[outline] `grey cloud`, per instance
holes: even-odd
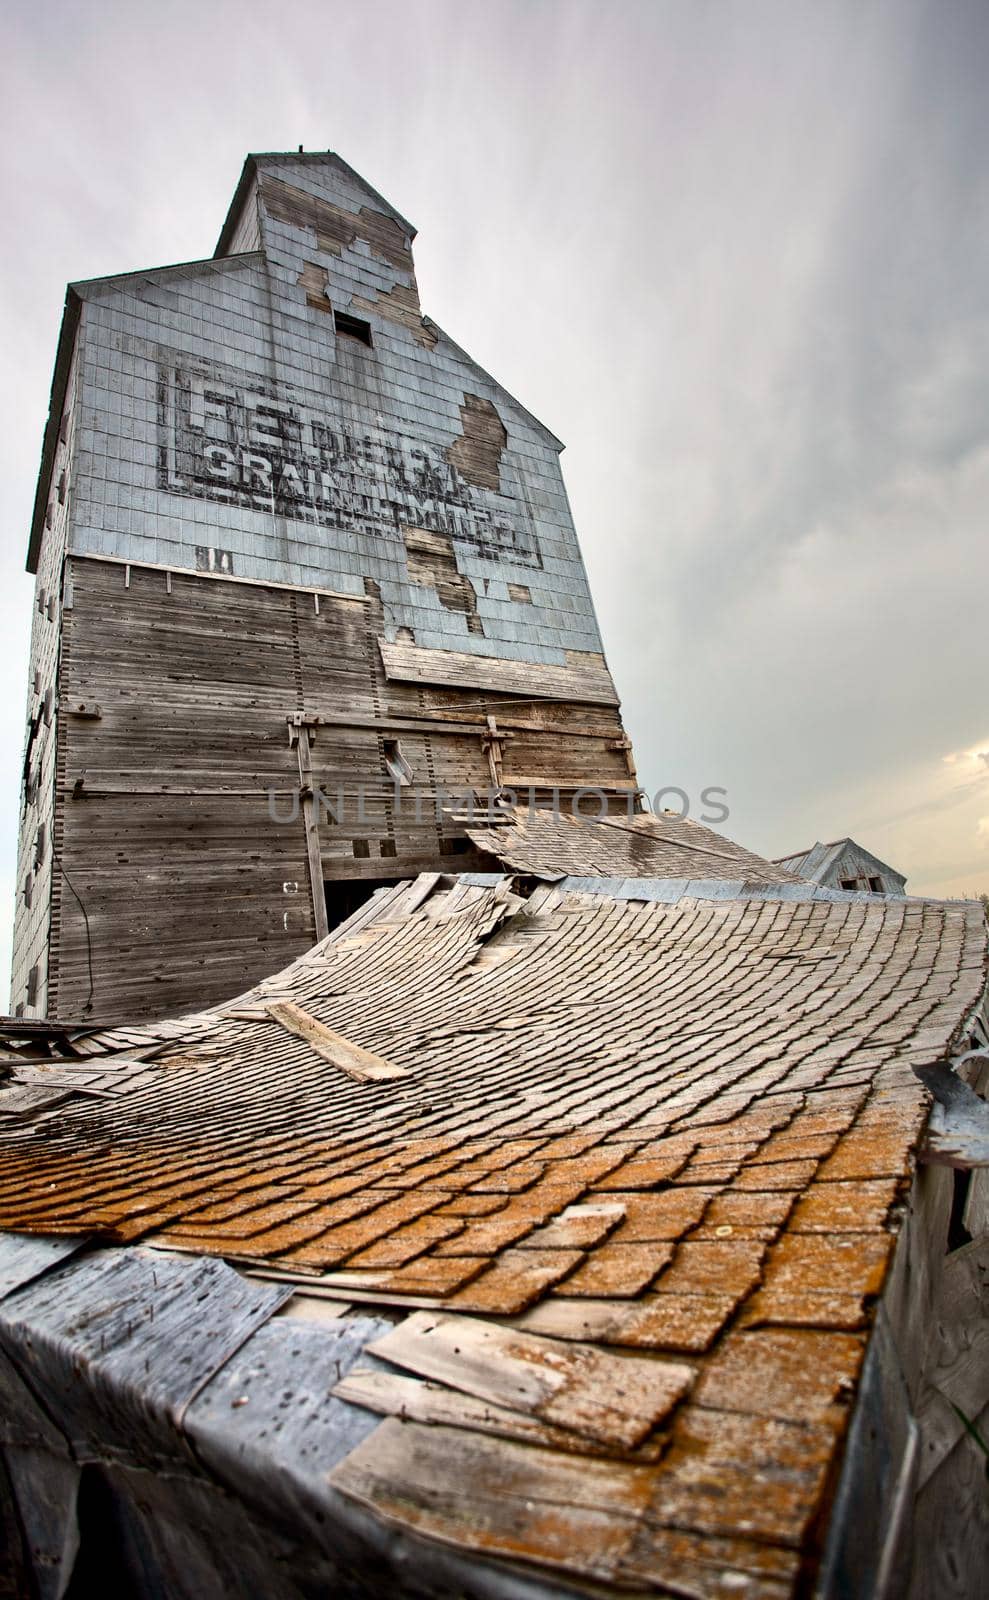
[[[15,5],[7,23],[9,92],[0,144],[7,238],[0,320],[9,378],[0,399],[4,583],[0,595],[7,677],[0,821],[11,872],[31,591],[21,568],[65,281],[208,254],[247,149],[335,147],[420,225],[417,261],[425,308],[569,444],[564,466],[611,658],[648,786],[725,784],[737,837],[773,854],[937,801],[940,756],[984,737],[989,655],[985,505],[989,502],[989,11],[981,0],[610,0],[373,0],[344,4],[301,0],[289,13],[231,1]],[[918,832],[882,835],[911,856],[897,865],[930,884],[968,858],[975,882],[986,855],[963,803]]]

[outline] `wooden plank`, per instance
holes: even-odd
[[[369,1348],[376,1356],[500,1406],[522,1411],[600,1442],[630,1448],[640,1443],[689,1389],[695,1370],[685,1363],[611,1354],[587,1345],[561,1345],[552,1340],[458,1316],[418,1312]]]
[[[917,1067],[917,1074],[934,1095],[936,1103],[932,1110],[920,1156],[924,1162],[942,1164],[962,1169],[989,1167],[989,1106],[945,1061],[929,1067]]]
[[[0,1236],[0,1299],[26,1284],[42,1276],[54,1266],[66,1261],[80,1250],[86,1241],[84,1236],[74,1237],[48,1237],[2,1232]]]
[[[332,1472],[330,1485],[385,1518],[454,1546],[576,1572],[607,1581],[617,1568],[649,1503],[655,1467],[564,1455],[557,1451],[442,1426],[430,1426],[388,1418]]]
[[[392,1372],[355,1367],[333,1391],[335,1396],[383,1415],[391,1415],[427,1424],[453,1426],[536,1444],[570,1453],[585,1454],[598,1448],[584,1437],[564,1428],[543,1422],[524,1412],[494,1404],[438,1384]],[[663,1438],[640,1445],[635,1459],[654,1460],[662,1456]]]
[[[955,1406],[969,1419],[977,1418],[989,1403],[989,1317],[986,1313],[986,1292],[989,1285],[989,1234],[944,1257],[931,1324],[938,1330],[938,1339],[929,1338],[920,1399],[915,1409],[923,1440],[917,1485],[922,1488],[963,1436],[966,1428]]]
[[[270,1001],[264,1006],[267,1015],[297,1037],[304,1040],[315,1054],[337,1067],[353,1080],[360,1081],[402,1078],[410,1076],[407,1068],[395,1064],[355,1044],[317,1020],[293,1001]]]
[[[394,642],[379,638],[378,644],[386,675],[392,681],[492,689],[517,696],[616,706],[620,703],[603,657],[583,665],[559,665],[510,661],[497,657],[422,648],[405,642]]]
[[[233,1486],[249,1505],[260,1506],[318,1545],[320,1536],[307,1518],[307,1508],[314,1507],[331,1528],[335,1520],[325,1493],[326,1474],[377,1426],[375,1417],[331,1396],[333,1387],[360,1358],[367,1341],[386,1326],[379,1320],[363,1317],[341,1319],[318,1326],[276,1316],[257,1331],[200,1392],[185,1414],[185,1431],[200,1461],[223,1483]]]
[[[296,729],[296,745],[302,798],[303,816],[316,942],[325,938],[329,931],[323,875],[319,828],[315,813],[313,797],[313,777],[310,730],[305,724]]]
[[[168,1455],[184,1455],[179,1433],[185,1408],[208,1379],[288,1297],[291,1290],[247,1281],[221,1260],[168,1255],[147,1249],[106,1249],[89,1254],[36,1281],[0,1304],[0,1344],[35,1392],[44,1395],[48,1415],[81,1453],[134,1449],[136,1439]]]

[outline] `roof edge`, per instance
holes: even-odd
[[[562,452],[566,447],[563,441],[492,374],[474,358],[431,317],[423,315],[423,323],[441,337],[464,362],[467,366],[486,380],[508,400],[514,408],[544,436],[558,453]]]
[[[247,192],[258,171],[260,163],[274,161],[291,164],[304,165],[327,161],[351,178],[407,232],[413,241],[418,233],[414,225],[359,173],[334,151],[327,150],[316,152],[254,152],[246,157],[214,250],[214,259],[225,254]]]
[[[262,251],[252,251],[225,256],[221,258],[209,257],[168,264],[156,267],[133,269],[125,272],[72,282],[68,287],[83,299],[88,293],[107,287],[124,286],[128,281],[154,279],[171,275],[185,277],[223,273],[242,269],[251,265],[263,263],[264,256]]]
[[[32,515],[26,566],[28,573],[36,574],[43,533],[48,494],[58,443],[58,435],[81,313],[82,298],[71,283],[67,288],[50,393],[49,410],[43,438],[42,453]]]

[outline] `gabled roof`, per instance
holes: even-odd
[[[135,1416],[127,1448],[160,1460],[163,1431],[254,1492],[284,1469],[307,1483],[293,1504],[305,1548],[360,1536],[387,1565],[409,1531],[461,1553],[486,1594],[524,1594],[500,1560],[609,1593],[629,1587],[711,1596],[725,1570],[751,1600],[808,1591],[866,1343],[929,1102],[916,1070],[951,1054],[966,1037],[986,979],[985,923],[980,905],[841,896],[786,898],[791,885],[667,900],[541,887],[526,900],[510,877],[456,879],[430,875],[383,892],[305,957],[233,1003],[155,1028],[121,1029],[86,1044],[103,1055],[35,1069],[34,1098],[1,1117],[0,1225],[69,1241],[67,1267],[47,1258],[41,1285],[0,1300],[0,1341],[45,1389],[46,1362],[64,1378],[77,1438],[90,1384],[97,1417]],[[260,1282],[363,1310],[359,1319],[262,1338],[251,1330],[282,1301],[260,1298]],[[202,1322],[216,1339],[215,1377],[201,1365],[182,1352]],[[299,1384],[305,1405],[284,1437],[278,1407]],[[217,1256],[253,1276],[236,1296]],[[154,1248],[77,1252],[83,1238]]]
[[[810,881],[821,882],[847,849],[851,848],[862,858],[871,863],[879,870],[905,883],[905,876],[850,838],[846,837],[828,842],[816,842],[810,849],[777,859],[775,864]]]
[[[248,191],[255,180],[260,167],[269,163],[307,167],[331,166],[343,174],[365,192],[377,208],[392,217],[414,241],[417,229],[354,169],[334,152],[300,152],[273,152],[249,154],[246,158],[214,252],[217,257],[224,255]]]

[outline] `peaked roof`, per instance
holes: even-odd
[[[863,858],[903,883],[907,882],[905,876],[847,836],[840,839],[824,843],[819,841],[807,850],[776,859],[775,864],[810,881],[821,882],[849,846]]]
[[[84,1044],[101,1053],[17,1072],[7,1116],[1,1116],[0,1225],[64,1241],[67,1260],[85,1238],[154,1249],[90,1251],[61,1264],[48,1257],[38,1288],[0,1298],[0,1340],[45,1386],[47,1360],[60,1372],[90,1371],[99,1415],[140,1418],[127,1447],[161,1452],[156,1401],[177,1372],[155,1352],[178,1320],[179,1354],[206,1313],[200,1307],[224,1299],[245,1321],[240,1330],[214,1322],[218,1376],[206,1383],[198,1357],[166,1425],[210,1441],[208,1458],[275,1480],[282,1422],[261,1431],[245,1455],[239,1406],[264,1407],[266,1371],[281,1371],[270,1404],[283,1404],[289,1369],[312,1416],[292,1431],[292,1471],[309,1473],[307,1489],[330,1533],[351,1528],[349,1505],[369,1511],[382,1552],[394,1530],[413,1531],[485,1564],[493,1557],[555,1570],[572,1587],[717,1591],[717,1573],[739,1574],[736,1593],[779,1599],[806,1590],[928,1097],[915,1070],[948,1055],[966,1035],[986,979],[985,925],[981,906],[833,895],[783,899],[789,889],[637,900],[542,886],[526,900],[512,879],[427,876],[378,893],[347,925],[238,1001],[163,1026],[120,1030]],[[369,1318],[284,1333],[294,1367],[272,1367],[277,1337],[221,1366],[281,1300],[254,1296],[258,1279],[345,1305],[390,1307],[392,1328]],[[220,1284],[218,1256],[254,1275],[239,1295]],[[77,1438],[86,1386],[73,1378],[72,1423]]]
[[[225,254],[245,198],[261,166],[273,163],[305,167],[329,166],[340,172],[362,189],[379,209],[391,216],[414,241],[417,229],[359,173],[334,152],[328,150],[321,152],[273,152],[249,154],[245,159],[241,174],[219,236],[214,254],[219,257]]]

